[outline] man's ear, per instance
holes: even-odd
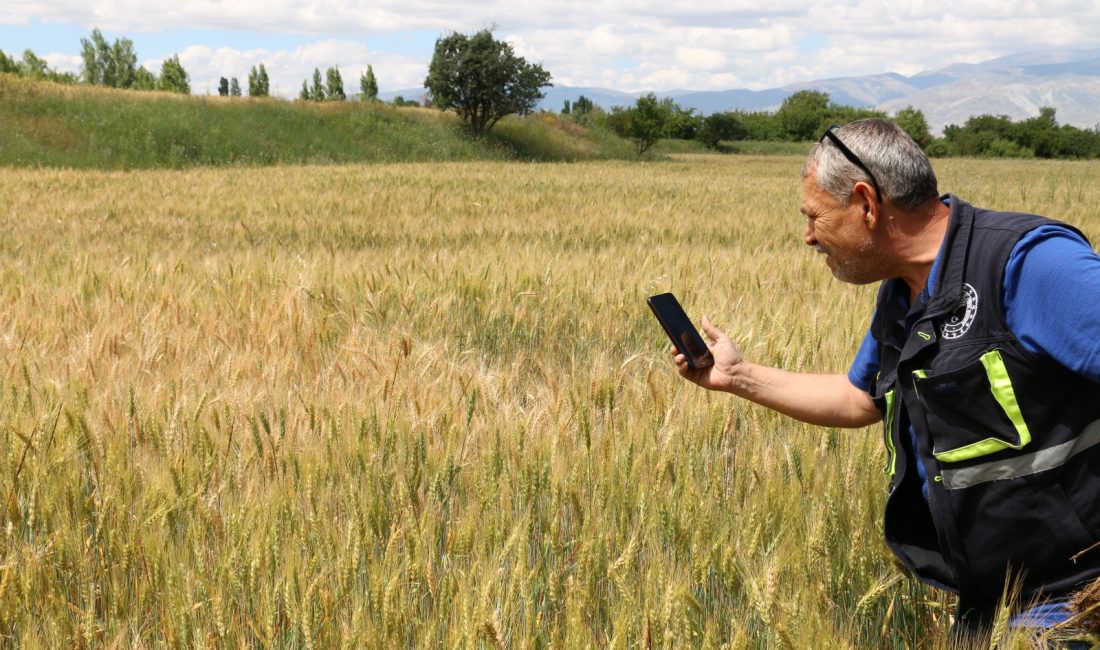
[[[877,228],[881,206],[878,202],[877,195],[873,186],[866,182],[862,181],[858,181],[854,187],[854,192],[859,198],[863,212],[863,216],[865,224],[869,230],[874,230]]]

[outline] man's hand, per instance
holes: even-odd
[[[674,347],[670,348],[681,375],[687,379],[707,389],[732,392],[734,378],[739,366],[745,362],[742,355],[729,337],[714,326],[705,315],[702,320],[702,328],[708,339],[707,345],[714,358],[714,364],[704,369],[692,369],[688,364],[685,356]]]
[[[707,368],[696,370],[690,368],[685,357],[674,346],[671,350],[680,374],[687,379],[707,389],[729,392],[804,422],[825,426],[862,427],[878,420],[881,416],[868,393],[854,386],[844,374],[815,374],[792,372],[747,362],[729,337],[704,317],[702,323],[715,364]]]

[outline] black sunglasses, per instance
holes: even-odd
[[[882,194],[878,184],[874,176],[867,166],[845,145],[833,131],[839,128],[836,124],[827,128],[819,140],[819,144],[824,142],[827,137],[841,152],[849,161],[868,175],[875,190],[877,203],[882,204],[881,198]]]

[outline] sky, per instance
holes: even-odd
[[[512,44],[516,53],[550,71],[554,85],[637,91],[763,89],[816,79],[895,72],[907,75],[956,63],[974,63],[1009,54],[1039,50],[1100,48],[1100,1],[1096,0],[891,0],[719,0],[710,2],[675,0],[558,0],[551,2],[521,0],[73,0],[0,0],[0,51],[20,55],[28,47],[57,70],[79,72],[81,41],[97,27],[109,41],[129,37],[142,65],[158,74],[163,60],[176,54],[191,77],[192,94],[217,94],[219,77],[237,77],[245,89],[250,68],[263,62],[271,80],[272,94],[294,98],[314,68],[338,67],[348,92],[357,92],[359,75],[371,64],[382,92],[421,88],[437,37],[453,32],[472,33],[485,28]]]

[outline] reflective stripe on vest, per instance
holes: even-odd
[[[1015,479],[1060,467],[1075,456],[1088,450],[1100,443],[1100,419],[1092,422],[1073,440],[1039,451],[1003,460],[993,461],[966,468],[945,470],[941,472],[943,486],[949,490],[957,490],[992,481]]]

